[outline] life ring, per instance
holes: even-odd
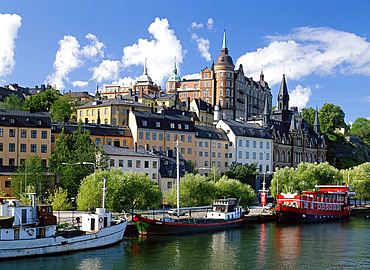
[[[40,223],[39,219],[35,219],[33,223],[35,227],[36,226],[39,226],[40,224]]]
[[[33,235],[34,231],[33,229],[28,229],[30,230],[27,230],[28,235],[31,236]]]
[[[99,223],[102,223],[103,222],[103,218],[101,216],[99,219]]]

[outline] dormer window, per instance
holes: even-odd
[[[156,127],[160,127],[160,122],[156,122]]]
[[[178,129],[181,129],[181,124],[178,124]]]
[[[11,118],[10,121],[11,124],[14,124],[15,123],[15,119],[13,118]]]
[[[147,121],[145,120],[143,120],[142,123],[143,126],[147,126]]]
[[[170,123],[170,128],[173,129],[175,128],[175,124],[174,123]]]
[[[37,119],[36,123],[38,124],[36,125],[41,125],[42,123],[40,119]]]
[[[189,129],[189,125],[187,124],[185,124],[185,130],[188,130]]]

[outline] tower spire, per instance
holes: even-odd
[[[283,76],[281,84],[280,91],[278,95],[278,110],[288,110],[289,108],[289,96],[286,83],[285,74],[283,74]]]
[[[314,124],[313,129],[316,134],[319,135],[320,135],[320,127],[319,120],[318,109],[316,106],[316,110]]]
[[[143,75],[148,75],[147,71],[147,67],[146,64],[147,58],[145,58],[144,65],[144,70]]]
[[[224,30],[223,41],[222,49],[227,49],[226,38],[226,30]]]

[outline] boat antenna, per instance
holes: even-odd
[[[177,167],[177,216],[179,220],[180,212],[180,181],[179,164],[179,145],[178,134],[177,137],[177,141],[176,139],[177,149],[177,155],[176,159]]]
[[[106,195],[105,190],[107,189],[106,186],[106,180],[103,176],[103,189],[102,187],[103,192],[102,203],[102,208],[105,208],[105,199]]]

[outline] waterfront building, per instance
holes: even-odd
[[[229,141],[225,131],[219,128],[212,127],[206,126],[195,126],[195,151],[194,153],[196,162],[195,167],[198,168],[209,168],[213,167],[223,173],[228,171],[229,161]],[[208,172],[207,170],[199,170],[201,173]]]
[[[192,119],[185,111],[183,112],[176,110],[161,110],[160,114],[152,111],[139,111],[133,108],[130,112],[129,117],[129,124],[133,138],[133,142],[138,144],[139,147],[144,147],[156,151],[160,151],[175,150],[177,136],[179,139],[180,144],[179,146],[180,154],[187,160],[195,161],[194,151],[195,149],[195,128]]]
[[[221,53],[217,59],[216,63],[209,68],[207,67],[200,71],[200,79],[181,80],[177,73],[176,63],[172,75],[169,79],[166,85],[167,92],[174,93],[178,93],[181,101],[185,102],[189,99],[190,104],[195,99],[199,98],[213,105],[219,105],[222,118],[234,120],[239,119],[245,119],[255,115],[259,115],[263,113],[265,99],[267,99],[271,107],[272,96],[268,84],[264,79],[262,70],[259,81],[254,81],[253,78],[249,78],[244,75],[244,71],[241,64],[236,70],[229,52],[226,42],[226,32],[224,32],[223,42],[222,46]]]

